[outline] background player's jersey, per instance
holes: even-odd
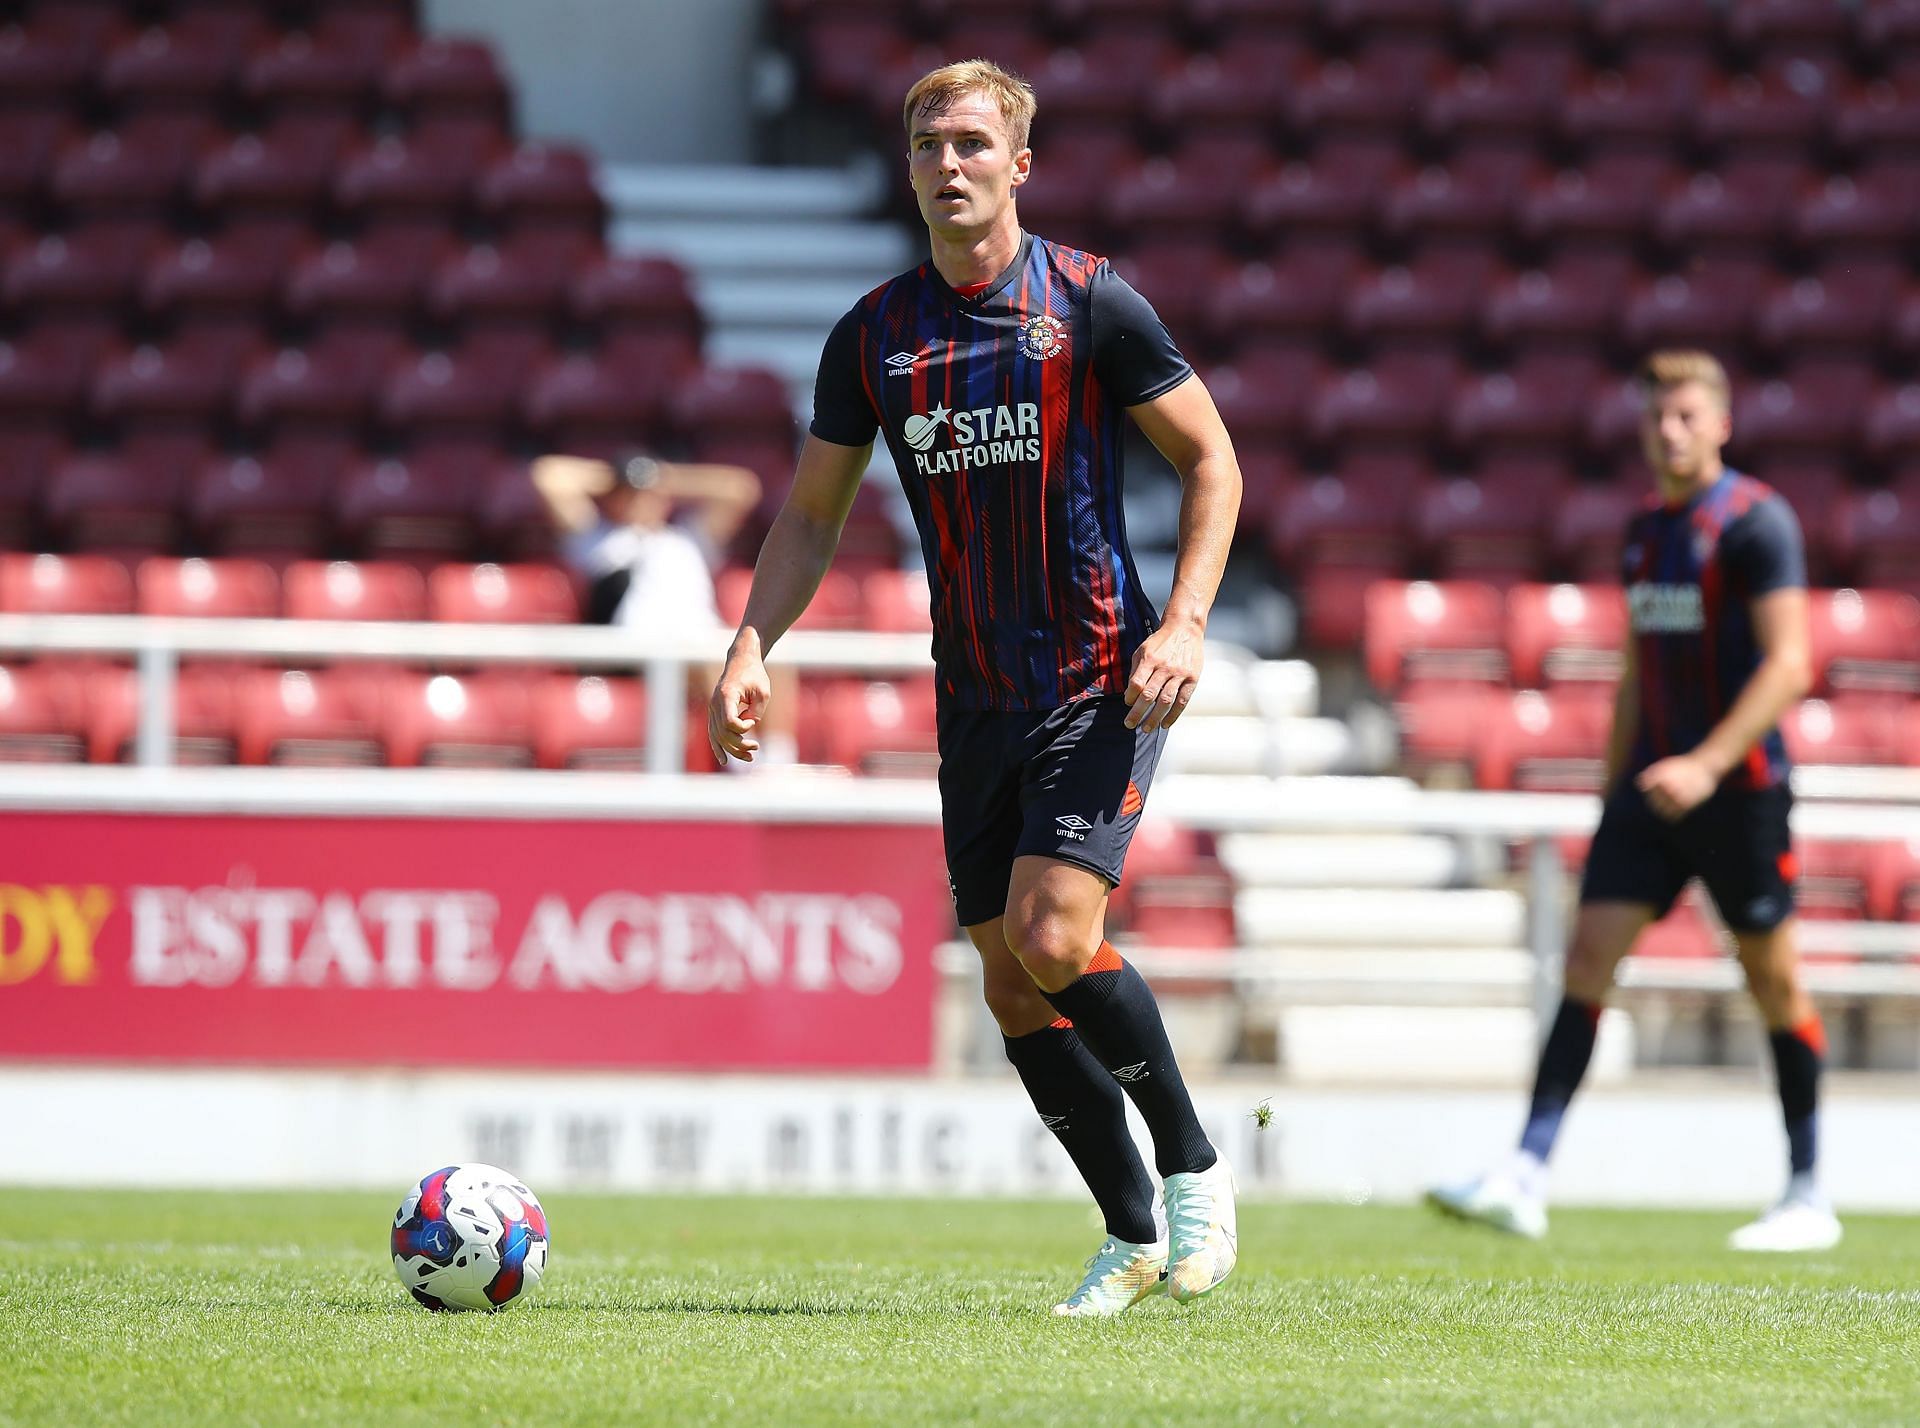
[[[928,263],[875,289],[840,320],[826,344],[818,377],[812,433],[824,441],[861,447],[882,432],[895,460],[920,534],[930,583],[937,696],[950,707],[990,710],[1048,710],[1089,694],[1123,692],[1135,650],[1158,623],[1127,550],[1121,501],[1123,409],[1170,391],[1192,372],[1150,306],[1098,257],[1025,235],[1013,265],[976,295],[962,296]]]
[[[1772,591],[1806,585],[1804,548],[1798,523],[1784,498],[1754,479],[1730,471],[1682,506],[1652,505],[1629,522],[1624,553],[1624,578],[1639,675],[1639,726],[1626,773],[1631,776],[1658,759],[1693,750],[1725,715],[1761,661],[1749,602]],[[1765,788],[1784,780],[1789,766],[1778,728],[1768,731],[1726,781],[1730,787]]]

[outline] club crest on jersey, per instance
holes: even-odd
[[[1017,343],[1020,351],[1024,356],[1038,360],[1045,360],[1064,348],[1064,325],[1059,319],[1044,314],[1029,318],[1020,327]]]

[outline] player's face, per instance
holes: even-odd
[[[1718,464],[1720,451],[1731,436],[1730,414],[1718,395],[1703,383],[1689,381],[1657,389],[1649,396],[1642,420],[1642,438],[1645,455],[1655,470],[1668,478],[1685,481],[1712,470]]]
[[[1013,150],[1004,119],[995,103],[986,95],[964,94],[942,113],[916,115],[910,142],[910,175],[921,214],[931,230],[942,236],[961,237],[993,228],[1012,203],[1012,189],[1025,181],[1030,161],[1030,149]]]

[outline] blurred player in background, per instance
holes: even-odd
[[[722,628],[712,571],[760,497],[761,483],[753,471],[733,465],[666,463],[636,452],[614,462],[553,454],[533,462],[530,476],[560,537],[560,553],[586,584],[586,621],[643,630]],[[795,757],[791,699],[780,723],[768,732],[769,761],[791,763]],[[703,685],[714,676],[709,665],[693,676]]]
[[[746,612],[709,710],[715,751],[750,759],[770,698],[762,656],[804,610],[829,563],[877,434],[885,433],[919,529],[930,579],[945,845],[958,916],[982,957],[986,1000],[1029,1095],[1094,1192],[1110,1234],[1056,1314],[1110,1316],[1165,1286],[1180,1301],[1207,1292],[1231,1272],[1237,1251],[1231,1171],[1201,1130],[1150,988],[1103,938],[1105,916],[1169,726],[1189,702],[1201,671],[1204,631],[1235,525],[1241,478],[1228,436],[1208,394],[1149,305],[1102,260],[1022,232],[1014,192],[1030,175],[1031,88],[985,60],[936,69],[911,87],[904,104],[912,184],[931,237],[932,261],[877,288],[840,320],[824,346],[812,424],[791,492],[763,548]],[[1130,417],[1178,471],[1184,486],[1175,580],[1164,619],[1150,607],[1128,554],[1121,510],[1123,414]],[[1165,1231],[1158,1225],[1152,1183],[1126,1128],[1123,1089],[1145,1119],[1164,1186]]]
[[[1799,979],[1796,950],[1788,765],[1778,721],[1811,686],[1804,549],[1794,513],[1772,489],[1724,467],[1721,452],[1731,433],[1728,380],[1718,361],[1703,352],[1656,352],[1644,365],[1643,447],[1657,478],[1657,498],[1628,525],[1622,565],[1631,625],[1607,755],[1605,810],[1589,851],[1575,932],[1566,957],[1563,999],[1545,1045],[1519,1150],[1506,1166],[1465,1187],[1433,1190],[1430,1200],[1445,1212],[1533,1238],[1546,1233],[1546,1165],[1564,1113],[1587,1068],[1616,968],[1648,925],[1666,914],[1689,879],[1699,876],[1732,935],[1751,992],[1768,1029],[1789,1146],[1788,1190],[1772,1209],[1731,1236],[1736,1250],[1820,1250],[1838,1243],[1842,1228],[1815,1185],[1816,1103],[1826,1044],[1820,1021]]]

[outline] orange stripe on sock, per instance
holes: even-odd
[[[1791,1033],[1811,1048],[1817,1056],[1824,1060],[1827,1055],[1827,1041],[1822,1020],[1817,1013],[1813,1013],[1798,1024],[1790,1028]]]
[[[1103,941],[1085,970],[1089,973],[1118,971],[1122,965],[1122,959],[1110,942]]]
[[[1073,1024],[1070,1019],[1063,1016],[1057,1018],[1050,1022],[1047,1029],[1061,1029],[1059,1030],[1071,1029]]]

